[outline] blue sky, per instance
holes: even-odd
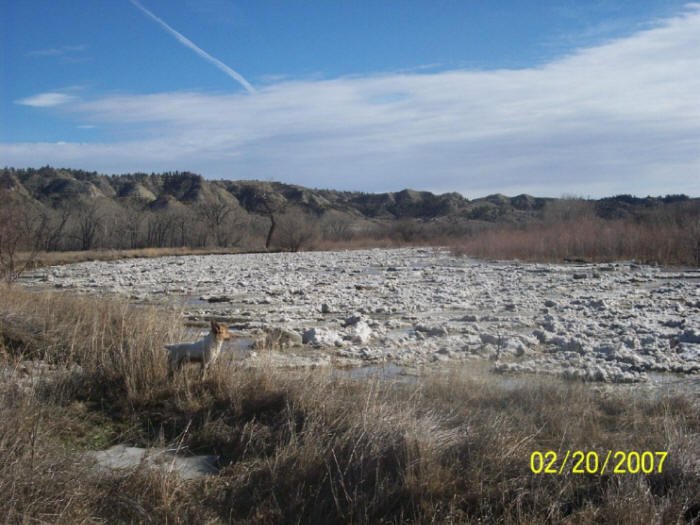
[[[617,193],[700,195],[700,4],[657,0],[621,1],[341,1],[129,0],[0,0],[0,164],[18,167],[50,165],[119,173],[137,171],[192,170],[210,178],[278,180],[307,186],[368,191],[392,191],[407,187],[437,191],[457,191],[474,198],[488,193],[599,196]]]

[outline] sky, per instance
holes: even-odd
[[[0,165],[20,168],[52,165],[107,173],[193,171],[211,179],[254,179],[285,182],[318,188],[376,192],[409,188],[439,192],[456,191],[471,199],[493,193],[596,197],[625,193],[643,196],[682,193],[700,196],[700,4],[668,0],[401,0],[305,0],[0,0]]]

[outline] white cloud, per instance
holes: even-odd
[[[88,46],[84,44],[78,45],[67,45],[51,48],[35,50],[26,53],[26,56],[39,59],[54,59],[63,64],[73,64],[86,62],[90,60],[84,53],[88,48]]]
[[[34,57],[63,57],[83,52],[87,49],[87,45],[82,44],[80,45],[68,45],[55,48],[51,48],[31,51],[27,53],[27,56]]]
[[[398,73],[322,80],[282,81],[268,85],[253,95],[182,92],[136,95],[107,96],[88,101],[72,100],[66,106],[78,118],[121,133],[125,140],[111,144],[0,144],[0,157],[17,166],[50,163],[112,172],[190,169],[212,177],[277,179],[317,187],[380,191],[410,187],[440,191],[461,191],[471,197],[493,192],[556,195],[571,193],[594,196],[617,193],[656,194],[681,192],[700,195],[700,5],[692,4],[680,15],[626,38],[583,50],[540,67],[520,70],[469,71],[463,70],[421,74]]]
[[[76,97],[62,93],[54,92],[46,92],[14,101],[18,104],[32,107],[45,108],[66,104],[76,99]]]

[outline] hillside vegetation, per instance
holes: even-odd
[[[4,268],[16,268],[16,254],[64,251],[169,249],[298,250],[303,249],[404,244],[430,244],[453,245],[466,254],[484,257],[560,260],[568,258],[599,260],[622,258],[673,264],[700,264],[700,200],[681,195],[639,198],[624,195],[597,200],[540,198],[524,195],[509,197],[500,194],[469,200],[457,193],[436,194],[411,190],[376,194],[313,189],[287,184],[261,181],[205,180],[201,175],[185,172],[154,174],[140,173],[112,176],[78,170],[47,167],[36,169],[5,168],[0,173],[0,260]]]

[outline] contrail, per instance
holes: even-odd
[[[240,74],[219,60],[209,54],[200,48],[190,40],[180,33],[171,27],[165,22],[142,5],[136,0],[129,0],[132,4],[157,23],[164,29],[178,40],[182,44],[192,50],[198,55],[212,64],[229,76],[238,82],[250,93],[256,93],[256,91],[250,83]]]

